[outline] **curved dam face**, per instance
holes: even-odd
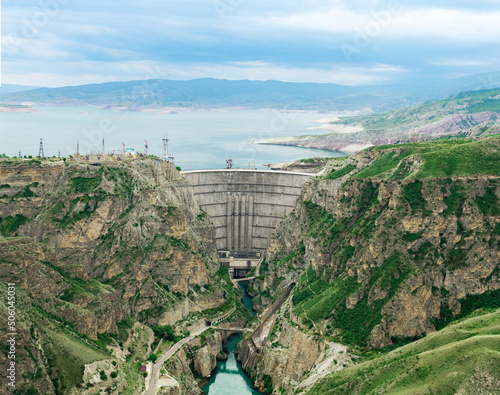
[[[193,187],[195,196],[202,209],[210,216],[216,227],[216,240],[218,249],[233,252],[262,252],[266,249],[269,236],[283,218],[292,211],[297,199],[301,196],[302,186],[314,175],[305,173],[265,170],[222,169],[220,170],[206,170],[186,171],[181,173]]]

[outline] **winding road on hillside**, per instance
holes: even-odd
[[[158,390],[158,384],[160,375],[160,371],[163,364],[177,352],[182,346],[196,337],[211,327],[210,326],[203,327],[192,333],[187,337],[181,340],[172,346],[153,366],[152,375],[149,386],[147,390],[143,392],[143,395],[154,395]]]

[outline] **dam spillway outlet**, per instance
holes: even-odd
[[[314,175],[306,173],[299,173],[283,171],[234,169],[222,169],[218,170],[205,170],[185,171],[181,173],[192,186],[194,190],[194,195],[200,207],[211,217],[216,229],[216,242],[222,262],[239,270],[235,274],[239,275],[249,271],[256,266],[267,247],[268,239],[279,223],[284,218],[294,209],[297,199],[302,195],[302,187]]]

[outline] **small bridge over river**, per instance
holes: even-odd
[[[222,342],[223,350],[227,352],[227,344],[228,338],[230,334],[238,333],[253,332],[253,330],[249,328],[228,327],[215,327],[214,329],[222,333]]]

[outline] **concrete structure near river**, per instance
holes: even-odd
[[[200,206],[210,217],[214,223],[216,230],[216,241],[222,263],[227,265],[234,276],[239,277],[247,274],[258,262],[268,243],[268,239],[281,220],[292,211],[302,191],[302,186],[314,175],[306,173],[300,173],[283,171],[239,169],[222,169],[218,170],[202,170],[186,171],[181,173],[194,188],[194,194]]]

